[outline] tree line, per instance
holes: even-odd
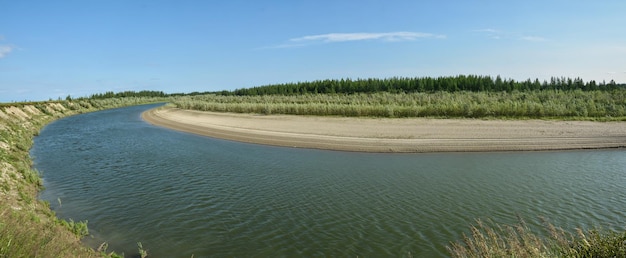
[[[332,93],[341,93],[345,94],[382,92],[397,93],[436,92],[442,91],[449,92],[465,91],[478,92],[500,92],[548,90],[581,90],[585,91],[606,90],[625,88],[626,84],[618,84],[613,81],[599,83],[593,80],[586,82],[579,78],[552,77],[549,81],[532,80],[518,81],[511,79],[504,79],[499,76],[494,77],[488,76],[466,75],[443,77],[416,77],[412,78],[396,77],[381,79],[370,78],[353,80],[348,78],[337,80],[320,80],[308,82],[304,82],[277,84],[238,89],[230,91],[211,92],[220,95],[236,95],[240,96],[269,95],[286,95]]]
[[[100,99],[115,98],[138,97],[166,97],[170,96],[167,94],[162,91],[152,91],[144,90],[139,92],[133,91],[128,91],[120,92],[116,93],[112,91],[110,91],[103,93],[93,94],[88,98],[91,99]],[[70,97],[68,96],[68,98],[72,98]]]
[[[137,97],[169,97],[192,96],[211,94],[226,96],[289,95],[320,94],[348,94],[385,92],[392,93],[422,93],[467,91],[472,92],[499,92],[557,90],[570,91],[574,90],[591,91],[608,91],[618,89],[626,89],[626,83],[619,84],[612,80],[608,82],[584,81],[580,78],[553,77],[549,80],[540,81],[539,79],[520,81],[516,81],[512,79],[504,79],[499,75],[495,77],[474,75],[459,75],[457,76],[427,77],[395,77],[380,79],[376,78],[360,79],[331,79],[302,82],[275,84],[230,90],[182,93],[174,93],[168,94],[161,91],[125,91],[116,93],[112,91],[94,94],[86,98],[82,97],[77,100]],[[72,100],[72,96],[67,96],[66,100]]]

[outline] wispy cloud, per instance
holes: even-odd
[[[487,35],[489,38],[498,40],[503,39],[512,39],[528,41],[533,42],[542,42],[549,41],[549,40],[543,37],[537,36],[529,36],[521,34],[522,33],[508,32],[490,28],[474,30],[472,31],[475,32]]]
[[[445,38],[445,35],[437,35],[429,33],[411,32],[388,32],[386,33],[334,33],[315,35],[305,36],[297,38],[290,39],[289,41],[294,42],[300,42],[307,41],[312,42],[316,41],[321,42],[342,42],[349,41],[372,40],[397,41],[411,41],[416,40],[422,38]]]
[[[609,71],[605,72],[606,74],[611,75],[626,74],[626,71],[619,72],[615,71]]]
[[[286,44],[282,44],[268,47],[262,47],[258,49],[272,49],[289,48],[294,48],[303,47],[307,45],[308,44],[300,44],[288,43],[284,43]]]
[[[547,39],[542,37],[534,36],[522,36],[521,39],[526,41],[539,42],[543,42],[547,41]]]
[[[0,59],[3,58],[11,52],[12,52],[14,48],[12,46],[4,45],[0,45]]]
[[[495,29],[487,28],[488,29],[484,29],[472,30],[475,32],[479,32],[494,33],[500,33],[500,31]]]
[[[3,58],[7,55],[14,50],[14,47],[13,47],[9,45],[0,45],[0,59]],[[5,39],[6,38],[2,35],[0,35],[0,41],[4,41]]]
[[[310,35],[289,39],[288,42],[268,48],[291,48],[302,47],[318,43],[331,43],[355,41],[375,40],[391,42],[408,41],[414,41],[420,39],[446,39],[445,35],[434,34],[430,33],[412,32],[401,31],[399,32],[371,33],[334,33]]]
[[[494,29],[490,28],[485,28],[487,29],[483,29],[473,30],[473,32],[475,32],[488,35],[488,37],[492,38],[497,40],[502,39],[504,33],[499,30]]]

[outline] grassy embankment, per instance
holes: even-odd
[[[72,115],[106,109],[162,101],[162,98],[134,98],[103,99],[84,99],[73,101],[60,101],[0,104],[0,257],[117,257],[114,253],[107,254],[105,250],[93,250],[81,244],[80,238],[88,234],[87,222],[66,221],[57,218],[46,202],[37,200],[37,192],[42,188],[42,183],[39,173],[32,168],[32,163],[29,153],[33,140],[43,126],[56,119]],[[101,249],[106,249],[106,244],[102,244]]]
[[[206,111],[269,114],[278,114],[365,117],[423,117],[531,119],[599,120],[604,121],[626,121],[626,88],[607,91],[590,91],[574,90],[570,91],[554,90],[498,92],[473,92],[469,91],[447,92],[443,91],[433,92],[399,93],[380,92],[370,93],[340,94],[336,93],[326,94],[280,95],[264,95],[244,96],[211,94],[177,97],[172,103],[179,108]]]

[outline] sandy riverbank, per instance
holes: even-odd
[[[474,119],[380,118],[360,118],[308,116],[240,114],[192,111],[173,108],[160,108],[144,112],[142,116],[149,123],[181,131],[213,137],[244,142],[292,147],[371,152],[455,152],[478,151],[515,151],[614,148],[626,147],[626,122],[553,121],[533,120],[478,120]]]

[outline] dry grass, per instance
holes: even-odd
[[[14,210],[12,208],[2,205],[0,209],[0,241],[0,257],[102,257],[102,255],[90,249],[82,244],[77,236],[67,230],[66,228],[55,223],[49,223],[40,220],[39,215],[30,211]]]
[[[585,231],[578,229],[575,234],[569,233],[549,223],[544,221],[545,232],[533,232],[521,218],[517,225],[501,225],[490,221],[484,222],[478,219],[475,225],[470,226],[470,235],[463,234],[463,241],[453,242],[447,248],[452,257],[466,258],[471,257],[526,257],[530,258],[541,257],[626,257],[626,231],[621,233],[613,232],[600,233],[597,229]]]

